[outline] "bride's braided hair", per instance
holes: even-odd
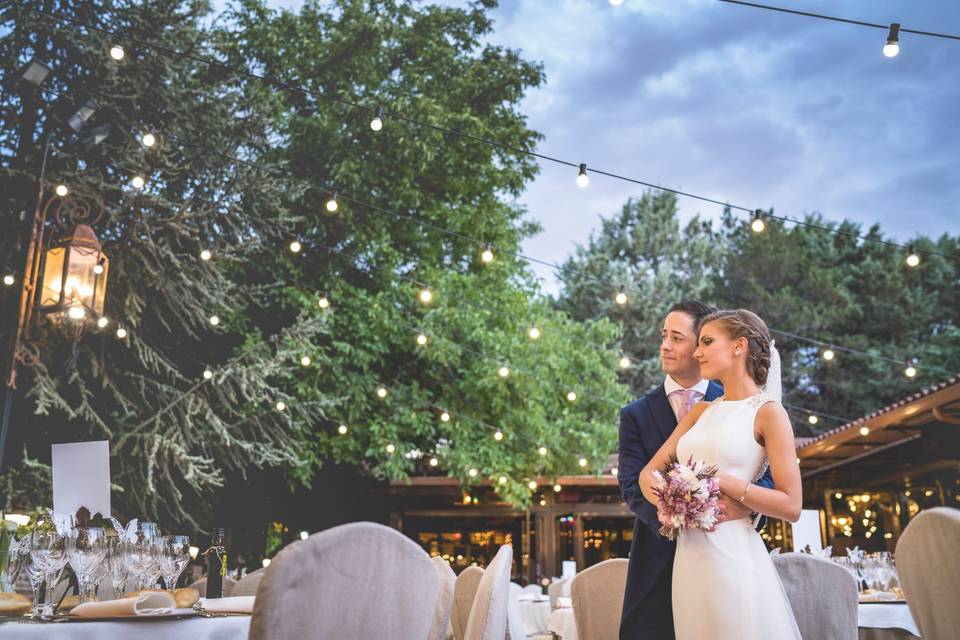
[[[758,385],[762,386],[766,384],[771,358],[769,331],[763,320],[753,312],[743,309],[717,311],[703,318],[699,324],[700,329],[709,322],[716,322],[733,341],[741,337],[747,338],[748,345],[746,365],[747,371]]]

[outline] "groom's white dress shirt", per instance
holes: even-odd
[[[709,380],[702,379],[695,385],[687,389],[674,380],[670,375],[667,375],[664,382],[665,392],[675,416],[679,419],[679,414],[683,401],[683,395],[675,392],[680,391],[693,390],[698,394],[696,401],[702,401],[707,391],[709,384]]]

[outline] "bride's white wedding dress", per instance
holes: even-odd
[[[788,600],[772,561],[752,521],[744,518],[720,523],[715,531],[685,530],[679,534],[673,571],[672,592],[673,613],[677,640],[726,639],[800,639],[800,634]],[[757,412],[764,403],[777,401],[762,392],[747,399],[736,401],[716,400],[706,408],[694,426],[679,439],[676,452],[678,460],[686,462],[690,456],[719,467],[721,471],[753,482],[762,475],[766,466],[765,449],[754,440],[754,423]]]

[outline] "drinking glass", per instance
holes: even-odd
[[[155,523],[147,522],[138,522],[136,534],[136,542],[130,546],[130,569],[137,579],[137,589],[154,588],[161,573],[159,565],[159,552],[160,532],[158,527]]]
[[[55,527],[47,527],[35,529],[30,538],[30,552],[33,562],[42,573],[46,584],[44,604],[42,608],[43,617],[52,615],[55,604],[53,597],[54,588],[58,581],[60,574],[67,562],[68,538]]]
[[[89,601],[101,567],[107,552],[106,534],[104,529],[100,527],[76,527],[71,534],[68,549],[68,560],[76,575],[79,585],[79,603],[82,604]]]
[[[169,535],[164,537],[159,558],[165,586],[170,591],[174,590],[177,580],[189,561],[189,553],[190,541],[188,536],[178,535]]]
[[[118,598],[122,597],[125,590],[125,586],[130,573],[130,568],[128,562],[128,555],[130,548],[130,543],[125,541],[120,537],[112,537],[108,539],[106,560],[105,564],[109,575],[114,592],[114,597]]]

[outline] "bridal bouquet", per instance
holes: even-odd
[[[669,464],[664,471],[654,471],[655,483],[653,491],[657,497],[658,520],[662,524],[659,533],[670,540],[675,540],[680,530],[697,528],[707,530],[712,529],[716,523],[720,512],[719,499],[720,495],[719,482],[715,475],[719,469],[715,466],[707,466],[706,462],[695,460],[691,456],[685,464],[678,461]]]

